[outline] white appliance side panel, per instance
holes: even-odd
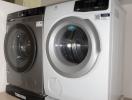
[[[4,55],[4,47],[3,49],[4,45],[4,39],[6,32],[6,24],[7,14],[17,11],[22,10],[27,8],[21,6],[10,3],[4,1],[0,1],[0,92],[4,92],[5,91],[6,83],[7,85],[6,72],[6,63]]]
[[[123,84],[122,86],[123,80],[123,67],[124,63],[122,62],[124,62],[123,57],[124,59],[124,29],[125,13],[124,11],[119,5],[113,4],[114,5],[112,9],[113,9],[112,13],[112,17],[111,32],[111,41],[110,39],[111,44],[111,48],[110,52],[111,56],[111,68],[110,66],[111,73],[110,77],[111,77],[109,81],[110,81],[110,93],[109,98],[110,96],[109,100],[119,100],[123,94],[123,89],[122,91]]]
[[[6,15],[10,13],[11,13],[22,10],[26,9],[26,7],[15,4],[3,1],[0,1],[0,10],[1,10],[0,14],[2,14]]]
[[[3,29],[3,25],[2,24],[6,23],[2,20],[5,18],[1,17],[1,14],[0,16],[0,27],[1,25],[0,30],[0,92],[1,92],[5,90],[6,80],[6,64],[4,54],[4,49],[3,51],[4,47],[3,49],[4,45],[4,41],[5,31]],[[6,20],[5,19],[5,21],[6,21]]]
[[[77,16],[82,18],[91,20],[97,29],[97,31],[98,31],[101,43],[101,52],[98,59],[97,63],[96,63],[94,68],[89,74],[77,79],[67,78],[61,76],[54,71],[49,62],[47,58],[46,52],[44,51],[44,63],[45,67],[44,68],[45,88],[46,94],[54,98],[58,98],[60,100],[108,100],[108,94],[109,70],[109,53],[110,29],[110,19],[104,19],[96,20],[95,17],[96,13],[97,15],[103,13],[108,13],[108,11],[104,11],[91,13],[77,13],[72,12],[73,10],[73,3],[67,3],[64,5],[58,5],[49,7],[46,9],[45,22],[44,28],[46,29],[44,33],[43,41],[44,45],[44,49],[45,51],[46,45],[46,41],[49,31],[54,24],[59,20],[65,17],[70,16]],[[57,85],[55,85],[51,88],[56,89],[56,91],[49,91],[49,80],[55,80],[53,81],[59,83],[59,87],[57,83]],[[58,91],[58,87],[59,89],[61,91]]]

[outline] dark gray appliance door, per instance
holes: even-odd
[[[19,72],[24,72],[30,69],[34,62],[36,54],[36,41],[33,31],[30,29],[31,28],[23,24],[18,24],[20,23],[13,25],[8,31],[5,38],[5,42],[4,46],[5,50],[5,54],[6,60],[9,65],[14,71]]]
[[[63,76],[73,78],[77,78],[82,76],[88,73],[94,66],[94,64],[95,64],[100,51],[100,44],[99,35],[96,29],[92,23],[91,21],[83,19],[76,17],[68,17],[59,21],[52,27],[47,39],[47,46],[46,48],[48,59],[50,62],[50,63],[55,71]]]

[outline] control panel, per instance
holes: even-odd
[[[45,13],[45,7],[40,7],[36,8],[28,9],[17,12],[9,14],[7,20],[12,20],[12,19],[25,17],[37,15],[44,15]]]
[[[81,12],[93,11],[104,10],[108,9],[109,5],[109,0],[78,0],[80,1],[76,1],[75,4],[74,11]]]
[[[19,12],[18,15],[20,17],[24,17],[36,15],[44,14],[44,8],[42,7],[38,7],[40,8],[35,9],[37,8],[25,10]]]

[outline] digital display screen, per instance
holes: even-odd
[[[90,11],[103,10],[109,9],[108,8],[109,4],[109,0],[79,0],[81,1],[76,1],[74,11],[81,11],[79,12],[83,11],[81,12]]]

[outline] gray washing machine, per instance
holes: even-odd
[[[38,7],[40,8],[35,8],[21,11],[13,13],[8,15],[7,22],[7,33],[5,37],[5,42],[4,46],[5,56],[7,63],[7,80],[8,84],[6,88],[7,93],[8,93],[19,98],[29,100],[40,100],[44,98],[45,94],[44,90],[43,73],[42,53],[42,38],[44,18],[45,7]]]

